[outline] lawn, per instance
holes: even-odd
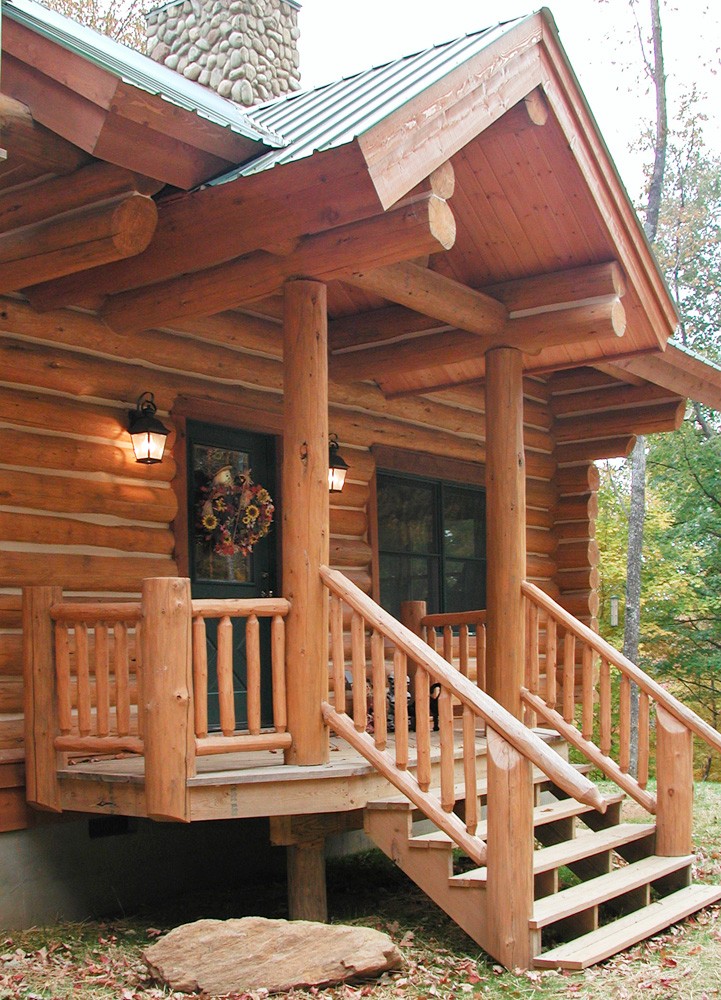
[[[314,996],[334,1000],[368,997],[384,1000],[391,998],[497,998],[612,1000],[679,997],[688,1000],[706,1000],[721,996],[721,907],[715,907],[585,973],[531,972],[513,975],[495,964],[385,858],[377,852],[329,863],[328,884],[332,921],[374,926],[391,934],[404,955],[404,969],[377,981],[325,990],[297,991],[282,996],[300,999]],[[0,946],[0,1000],[155,1000],[183,996],[158,987],[148,979],[141,955],[143,948],[176,923],[203,917],[223,918],[256,912],[266,916],[284,916],[285,896],[284,885],[269,885],[260,898],[256,887],[245,897],[216,895],[175,902],[130,918],[60,925],[5,935]],[[696,880],[721,882],[721,785],[709,783],[696,786]],[[255,1000],[265,993],[238,994],[246,1000]],[[631,808],[627,819],[636,818]]]

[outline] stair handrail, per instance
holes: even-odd
[[[452,667],[421,638],[393,617],[339,571],[321,565],[319,574],[330,592],[343,600],[370,625],[428,673],[433,682],[438,683],[499,734],[523,756],[536,766],[558,786],[579,801],[589,805],[601,812],[605,812],[606,802],[597,787],[548,746],[543,740],[497,702]],[[327,720],[337,715],[330,704],[324,703],[323,710]]]
[[[560,624],[584,642],[602,658],[611,663],[678,721],[714,749],[721,753],[721,734],[673,695],[599,635],[563,608],[536,585],[528,581],[523,581],[521,585],[523,594],[556,620]]]

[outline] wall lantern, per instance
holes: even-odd
[[[331,434],[329,438],[328,484],[329,492],[334,493],[342,492],[347,471],[349,467],[347,463],[339,453],[339,446],[336,434]]]
[[[166,441],[169,431],[159,419],[155,416],[157,408],[154,402],[154,395],[150,392],[144,392],[138,398],[135,410],[129,412],[129,430],[135,454],[136,462],[144,464],[156,464],[162,461]]]
[[[617,627],[619,623],[619,597],[616,595],[610,595],[610,625],[613,627]]]

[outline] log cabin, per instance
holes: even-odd
[[[670,343],[678,315],[546,9],[307,92],[298,89],[295,0],[268,0],[254,39],[236,8],[179,0],[149,14],[151,59],[26,0],[5,0],[2,23],[0,276],[0,922],[5,928],[99,909],[152,869],[158,893],[177,883],[189,843],[202,878],[239,849],[228,828],[246,833],[245,856],[260,857],[270,844],[286,848],[290,916],[326,919],[324,844],[343,831],[363,831],[488,953],[508,967],[584,968],[718,900],[721,887],[692,884],[692,738],[721,749],[720,735],[598,636],[597,459],[628,455],[636,436],[678,428],[688,397],[721,409],[720,372]],[[136,460],[128,430],[138,422],[166,439],[162,461]],[[639,688],[639,773],[629,769],[631,684]],[[620,821],[624,797],[649,813],[645,824]],[[329,457],[347,468],[343,490],[329,490]],[[588,776],[590,766],[615,783],[617,794],[601,793]],[[273,521],[252,534],[260,512]],[[565,887],[560,868],[580,879]]]

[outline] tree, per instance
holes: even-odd
[[[119,3],[112,0],[40,0],[46,7],[74,20],[132,48],[141,51],[145,51],[145,33],[144,4],[139,0],[123,0]]]

